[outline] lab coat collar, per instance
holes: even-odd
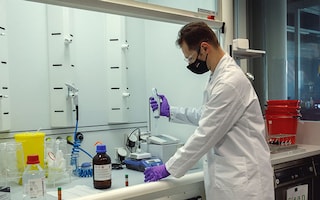
[[[226,52],[224,55],[220,60],[214,70],[215,71],[211,71],[209,78],[209,83],[216,77],[219,72],[221,67],[220,67],[223,63],[224,61],[228,59],[228,57],[230,57]]]

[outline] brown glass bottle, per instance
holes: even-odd
[[[97,154],[93,157],[93,182],[94,188],[99,189],[106,189],[111,187],[112,180],[111,177],[111,172],[112,168],[111,163],[111,159],[106,153],[106,146],[104,145],[98,145],[97,144],[96,149]]]

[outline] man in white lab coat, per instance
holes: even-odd
[[[189,64],[187,68],[198,75],[210,71],[209,79],[204,94],[203,106],[199,109],[191,108],[185,108],[169,106],[167,99],[164,95],[159,95],[161,102],[159,106],[154,98],[150,98],[150,104],[153,110],[160,108],[160,115],[167,117],[173,122],[193,124],[197,126],[194,132],[182,147],[163,165],[145,169],[145,182],[157,181],[170,175],[178,178],[184,175],[199,160],[204,156],[204,176],[206,199],[223,200],[274,200],[273,172],[270,160],[270,152],[266,142],[264,121],[257,96],[252,85],[241,69],[230,56],[222,50],[215,34],[204,22],[193,22],[184,26],[179,32],[177,42]]]

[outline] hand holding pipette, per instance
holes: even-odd
[[[170,116],[170,107],[166,98],[164,95],[158,94],[156,88],[153,88],[152,90],[153,96],[149,98],[149,103],[151,108],[154,113],[154,117],[157,118],[158,118],[161,116],[171,117]]]

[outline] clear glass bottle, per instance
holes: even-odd
[[[33,200],[44,200],[45,198],[46,191],[45,178],[45,173],[43,169],[42,169],[40,165],[39,156],[37,155],[28,155],[27,158],[27,165],[23,173],[22,179],[23,185],[23,199],[26,200],[32,199]]]
[[[94,188],[99,189],[106,189],[111,187],[111,172],[112,168],[111,163],[111,159],[106,153],[106,146],[104,145],[98,145],[96,146],[96,150],[97,154],[93,157],[93,182]]]

